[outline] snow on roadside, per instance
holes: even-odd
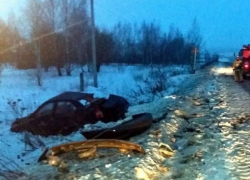
[[[201,75],[201,78],[199,73],[189,77],[183,84],[193,87],[189,89],[183,89],[176,95],[171,95],[167,96],[163,99],[147,104],[138,105],[130,108],[129,113],[133,114],[141,110],[149,110],[155,115],[160,114],[162,110],[165,112],[169,105],[173,109],[182,109],[188,112],[194,111],[197,113],[207,113],[204,117],[191,120],[189,125],[184,119],[176,117],[171,111],[167,118],[159,123],[153,125],[148,131],[141,135],[131,138],[131,141],[138,143],[144,147],[147,153],[145,155],[135,154],[123,155],[119,153],[110,155],[106,157],[80,161],[80,162],[72,157],[68,162],[71,171],[67,174],[61,174],[61,176],[65,179],[72,174],[76,174],[76,179],[86,180],[99,179],[149,179],[155,175],[159,179],[213,179],[217,180],[222,179],[229,179],[230,177],[227,170],[223,169],[223,163],[225,159],[222,152],[218,152],[215,157],[212,155],[216,153],[212,150],[215,144],[213,142],[220,138],[220,134],[209,129],[204,129],[200,132],[187,131],[186,127],[192,128],[192,125],[198,128],[203,125],[200,121],[204,121],[204,123],[211,123],[207,120],[215,119],[209,109],[213,104],[212,98],[214,93],[217,93],[216,81],[210,81],[209,73]],[[159,152],[160,143],[165,143],[176,149],[175,154],[173,158],[164,158]],[[60,173],[56,172],[56,168],[43,165],[31,167],[28,172],[31,174],[36,171],[38,178],[40,174],[37,169],[49,170],[47,176],[58,176],[60,177]],[[204,104],[200,106],[191,105],[188,96],[196,97],[197,93],[199,98],[207,98],[211,100],[211,104]],[[169,141],[174,138],[176,143]],[[154,134],[159,131],[159,136]],[[43,175],[42,179],[46,179]]]
[[[38,88],[34,75],[34,70],[18,70],[12,67],[5,67],[1,75],[0,90],[1,97],[0,106],[0,137],[2,137],[0,141],[1,153],[6,159],[6,163],[9,160],[13,160],[19,167],[23,169],[31,164],[36,164],[36,160],[44,149],[43,145],[38,145],[37,150],[30,150],[30,147],[25,147],[24,141],[25,137],[24,134],[18,134],[10,132],[10,126],[14,119],[20,115],[24,116],[29,114],[35,110],[36,108],[46,100],[56,95],[65,91],[78,91],[79,86],[78,83],[78,71],[74,72],[71,77],[57,77],[56,72],[52,70],[43,74],[43,86]],[[129,66],[130,67],[123,66],[119,68],[115,67],[103,66],[99,76],[99,89],[89,86],[92,82],[87,78],[91,77],[86,72],[85,77],[87,87],[85,92],[95,93],[95,97],[107,97],[110,93],[127,97],[128,98],[131,91],[137,84],[136,77],[144,74],[150,70],[146,68]],[[151,112],[155,116],[159,116],[164,109],[167,100],[160,98],[151,103],[132,107],[129,108],[128,116],[138,113],[145,112]],[[34,140],[35,141],[39,139],[48,147],[66,142],[83,140],[85,138],[77,132],[67,137],[59,136],[45,138],[37,136]],[[170,78],[172,83],[169,88],[169,91],[165,93],[167,95],[172,93],[176,89],[172,87],[177,86],[185,80],[188,75],[180,75]],[[176,67],[167,67],[168,72],[171,74],[187,74],[187,68],[175,66]],[[113,126],[118,123],[108,124],[100,123],[92,126],[97,126],[100,128]],[[10,102],[15,102],[16,104],[15,109],[7,103]],[[23,112],[19,111],[22,107],[26,108]],[[86,125],[86,129],[94,127],[87,126]],[[121,123],[122,121],[117,122]]]
[[[113,179],[132,179],[132,177],[142,177],[150,179],[149,176],[161,170],[164,174],[158,179],[168,179],[172,178],[187,179],[212,179],[216,180],[225,179],[230,179],[229,171],[225,167],[225,158],[221,142],[221,133],[215,130],[213,125],[201,132],[192,132],[184,131],[186,126],[193,128],[192,124],[188,124],[185,120],[177,117],[170,113],[167,120],[154,125],[151,129],[142,135],[134,137],[131,140],[140,144],[146,149],[146,155],[118,155],[100,159],[98,158],[80,162],[71,158],[69,163],[72,174],[79,174],[75,179],[102,179],[116,177]],[[186,112],[196,111],[196,113],[206,113],[204,117],[198,118],[191,121],[196,128],[211,122],[207,120],[213,120],[220,115],[220,110],[213,106],[221,101],[222,90],[218,88],[217,77],[211,76],[205,73],[201,74],[198,73],[194,75],[181,75],[173,78],[173,82],[178,86],[185,87],[185,85],[190,88],[181,89],[176,96],[166,93],[166,97],[157,99],[153,103],[131,106],[127,115],[128,116],[144,111],[153,113],[154,118],[160,116],[169,106],[173,109],[178,108],[188,111]],[[37,150],[32,152],[24,158],[25,162],[31,157],[31,162],[32,166],[23,166],[28,174],[33,174],[35,171],[37,176],[45,179],[45,174],[53,178],[57,173],[56,168],[45,165],[39,165],[34,161],[36,156],[41,153]],[[176,144],[171,146],[177,149],[175,158],[165,160],[157,151],[161,142],[168,143],[171,137],[176,137]],[[66,141],[81,139],[83,136],[73,136],[65,137],[58,136],[42,139],[47,144],[60,143]],[[196,97],[197,93],[199,97],[208,99],[210,103],[199,106],[190,105],[190,101],[185,96],[191,96]],[[159,130],[163,133],[156,139],[152,133]],[[12,134],[13,139],[21,137]],[[104,127],[100,123],[95,126]],[[47,173],[43,173],[46,169]]]

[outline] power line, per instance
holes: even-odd
[[[14,45],[11,47],[1,51],[0,54],[1,55],[9,51],[15,50],[16,49],[22,46],[24,46],[31,43],[44,38],[58,33],[63,32],[63,30],[62,30],[60,31],[53,31],[46,34],[41,35],[33,38],[31,40],[27,41],[24,43],[19,43],[15,45]],[[70,25],[64,29],[64,30],[70,28],[77,26],[84,23],[88,21],[88,19],[86,20],[79,21],[75,23]],[[84,43],[85,43],[92,38],[92,36],[96,36],[92,34],[91,36],[91,37],[84,41]],[[130,13],[125,13],[128,14],[130,17],[135,18],[135,16]],[[104,9],[107,11],[114,13],[116,11],[112,11],[108,9]],[[129,22],[130,21],[126,18],[122,18],[125,20]],[[118,3],[117,3],[113,6],[118,7]],[[116,15],[119,15],[120,17],[124,17],[122,14],[122,16],[116,13]]]
[[[55,31],[45,34],[41,35],[31,39],[31,40],[24,42],[26,43],[21,43],[14,45],[11,47],[4,50],[0,52],[0,54],[3,54],[7,52],[15,49],[22,46],[29,44],[33,42],[44,38],[50,36],[54,34],[56,34],[60,32],[63,32],[63,30],[61,31]],[[84,23],[88,21],[89,20],[85,20],[83,21],[79,21],[71,25],[70,25],[64,29],[68,29]]]

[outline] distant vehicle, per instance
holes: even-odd
[[[242,49],[240,50],[238,55],[241,57],[242,61],[243,76],[244,78],[249,77],[250,77],[250,44],[248,45],[243,45]]]
[[[102,98],[94,98],[92,94],[76,92],[66,92],[54,97],[45,102],[35,111],[30,115],[26,117],[17,120],[12,123],[11,130],[13,132],[30,132],[35,135],[49,136],[50,135],[68,135],[77,130],[81,127],[86,124],[93,124],[99,121],[105,122],[105,123],[115,121],[125,117],[129,104],[127,100],[122,97],[115,95],[110,95],[108,99]],[[85,105],[79,101],[83,100],[89,104]]]

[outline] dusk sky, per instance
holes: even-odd
[[[109,28],[119,21],[124,22],[137,22],[139,23],[145,20],[149,22],[154,21],[160,25],[161,25],[162,29],[168,31],[169,26],[173,24],[177,27],[184,33],[189,29],[194,18],[196,17],[200,26],[201,33],[206,43],[206,47],[211,50],[226,51],[237,51],[244,44],[250,44],[250,36],[249,9],[250,1],[236,0],[95,0],[95,5],[96,25]],[[5,18],[7,13],[9,12],[11,8],[20,9],[20,5],[22,4],[22,0],[0,0],[1,4],[0,9],[0,15]]]

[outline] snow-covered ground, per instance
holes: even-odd
[[[25,147],[24,140],[25,136],[22,134],[11,133],[9,129],[11,124],[16,118],[26,116],[32,112],[41,104],[46,100],[56,95],[65,91],[79,91],[79,71],[73,71],[72,76],[68,76],[58,77],[54,68],[50,68],[49,72],[44,72],[42,78],[42,87],[38,86],[36,81],[35,70],[18,70],[10,66],[6,66],[1,73],[0,82],[0,99],[0,126],[1,130],[0,135],[2,137],[0,141],[1,154],[3,161],[9,164],[5,167],[2,167],[0,162],[0,170],[12,168],[17,169],[24,169],[26,165],[35,163],[37,159],[43,150],[44,147],[41,146],[34,150],[30,150],[29,147]],[[85,87],[85,92],[94,93],[96,97],[108,97],[109,94],[114,94],[123,96],[132,104],[136,103],[132,92],[136,92],[139,86],[143,89],[146,84],[142,82],[147,78],[152,81],[151,75],[152,69],[151,67],[138,66],[123,66],[112,65],[108,66],[102,66],[99,74],[98,75],[98,88],[94,88],[92,85],[92,79],[93,79],[89,73],[84,73]],[[188,76],[188,68],[186,67],[171,66],[160,70],[165,72],[166,82],[167,89],[160,94],[165,97],[175,91],[177,86],[181,84]],[[145,104],[140,106],[136,105],[130,107],[128,115],[143,112],[151,112],[155,117],[160,113],[165,106],[159,107],[159,103],[163,103],[164,99],[162,97],[156,96],[155,102],[149,105]],[[45,138],[39,137],[42,142],[48,147],[65,142],[77,140],[82,140],[83,136],[78,133],[76,133],[67,137],[55,136],[56,137]],[[99,127],[103,127],[108,125],[100,123],[92,126],[87,126],[84,128]],[[152,97],[152,95],[142,94],[138,99],[140,101],[147,98],[146,96]],[[11,167],[15,161],[16,167]]]
[[[92,180],[97,179],[104,180],[121,180],[125,179],[142,180],[156,179],[161,180],[169,179],[188,180],[229,180],[249,179],[249,149],[250,145],[249,136],[250,125],[249,92],[248,80],[242,84],[234,83],[232,76],[232,69],[223,63],[219,63],[214,66],[192,74],[177,75],[173,67],[166,71],[166,76],[171,80],[167,90],[163,93],[164,97],[159,97],[149,103],[134,105],[130,107],[127,116],[141,112],[151,112],[155,118],[167,112],[167,116],[161,121],[152,125],[146,132],[129,140],[139,144],[146,150],[146,155],[130,153],[126,155],[111,151],[100,152],[99,156],[93,159],[81,160],[67,153],[60,157],[67,163],[68,172],[61,172],[59,168],[35,162],[43,149],[43,145],[37,145],[37,149],[31,151],[29,146],[25,148],[23,141],[24,136],[9,132],[10,123],[7,119],[0,124],[1,132],[0,144],[1,148],[0,165],[5,165],[9,168],[23,172],[18,179],[22,180],[31,179],[57,179]],[[103,67],[99,77],[99,88],[87,87],[86,92],[94,92],[100,96],[106,96],[113,91],[119,95],[126,96],[129,100],[131,88],[136,88],[143,76],[151,70],[139,67],[122,67],[127,70],[122,70],[115,67]],[[38,88],[33,84],[30,88],[34,87],[33,92],[37,99],[30,99],[28,94],[22,99],[21,104],[25,101],[42,101],[56,94],[61,92],[58,88],[51,89],[46,79],[52,79],[60,85],[58,78],[50,73],[44,81],[44,87]],[[84,140],[78,132],[66,137],[57,136],[48,138],[39,138],[45,145],[50,147],[57,144],[74,140]],[[68,85],[69,90],[77,90],[77,73],[71,77],[62,77],[67,83],[62,85],[63,92]],[[127,90],[122,88],[118,90],[113,85],[110,89],[103,84],[109,85],[111,80],[115,86],[116,78],[123,79],[126,83],[116,82],[121,86],[126,86]],[[3,73],[2,84],[7,72],[19,73],[25,75],[25,71],[21,72],[8,68]],[[174,150],[172,155],[165,155],[167,144]],[[44,95],[35,93],[36,91],[40,92],[51,92],[51,96]],[[99,123],[93,126],[102,128],[104,124]],[[109,69],[112,73],[103,73]],[[36,142],[36,136],[31,137]],[[184,69],[179,71],[186,72]],[[174,74],[178,76],[169,76]],[[85,127],[94,128],[89,126]]]

